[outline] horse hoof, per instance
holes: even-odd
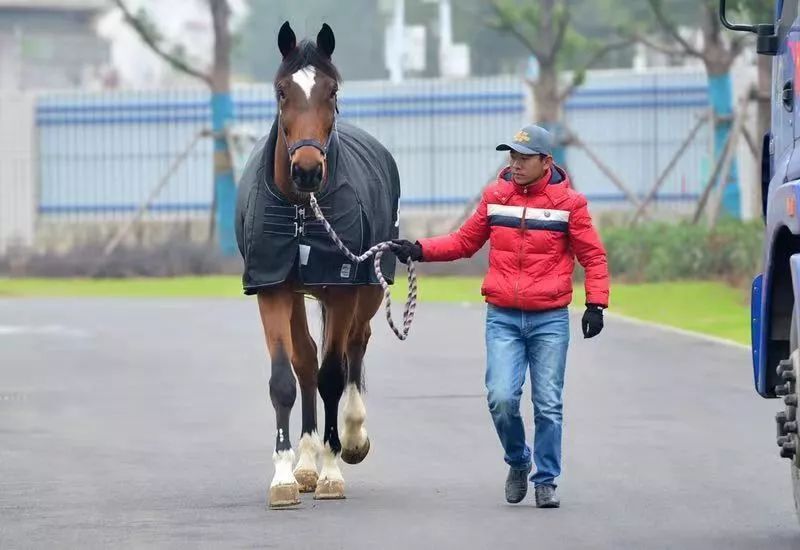
[[[300,504],[299,488],[298,484],[289,484],[285,485],[277,485],[269,488],[269,508],[282,508],[294,506]]]
[[[343,499],[345,498],[344,491],[344,481],[340,480],[330,480],[326,479],[324,480],[320,480],[317,484],[314,498],[317,500],[330,500]]]
[[[312,470],[297,470],[294,474],[299,486],[299,493],[310,493],[315,492],[318,480],[318,475],[316,471]]]
[[[341,452],[341,458],[345,463],[353,465],[362,462],[367,455],[370,449],[370,442],[369,438],[366,438],[365,443],[361,446],[354,449],[349,449],[343,448]]]

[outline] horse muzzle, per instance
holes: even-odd
[[[309,169],[296,165],[292,166],[292,180],[295,187],[300,193],[314,193],[319,191],[322,186],[324,173],[323,173],[323,164],[319,164]]]

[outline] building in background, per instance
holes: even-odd
[[[0,90],[23,90],[114,87],[114,72],[110,68],[110,49],[108,43],[97,34],[96,27],[97,21],[108,7],[106,0],[0,0]]]

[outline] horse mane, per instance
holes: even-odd
[[[322,54],[314,43],[309,40],[303,40],[290,54],[285,57],[279,67],[273,84],[277,86],[278,82],[287,77],[308,66],[313,66],[316,70],[333,79],[338,83],[341,83],[342,79],[338,70],[329,57]]]

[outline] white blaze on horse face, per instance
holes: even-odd
[[[312,90],[315,83],[316,75],[316,69],[310,65],[292,74],[292,78],[295,83],[299,85],[305,94],[307,99],[310,99]]]
[[[354,449],[359,448],[365,443],[367,436],[366,430],[363,425],[366,418],[366,409],[360,391],[354,383],[350,383],[346,390],[345,402],[343,410],[344,414],[344,428],[341,438],[341,442],[344,448],[349,449]]]
[[[277,452],[273,454],[273,460],[275,467],[275,474],[271,484],[271,487],[282,485],[293,485],[297,483],[292,469],[295,457],[294,451],[290,449]]]

